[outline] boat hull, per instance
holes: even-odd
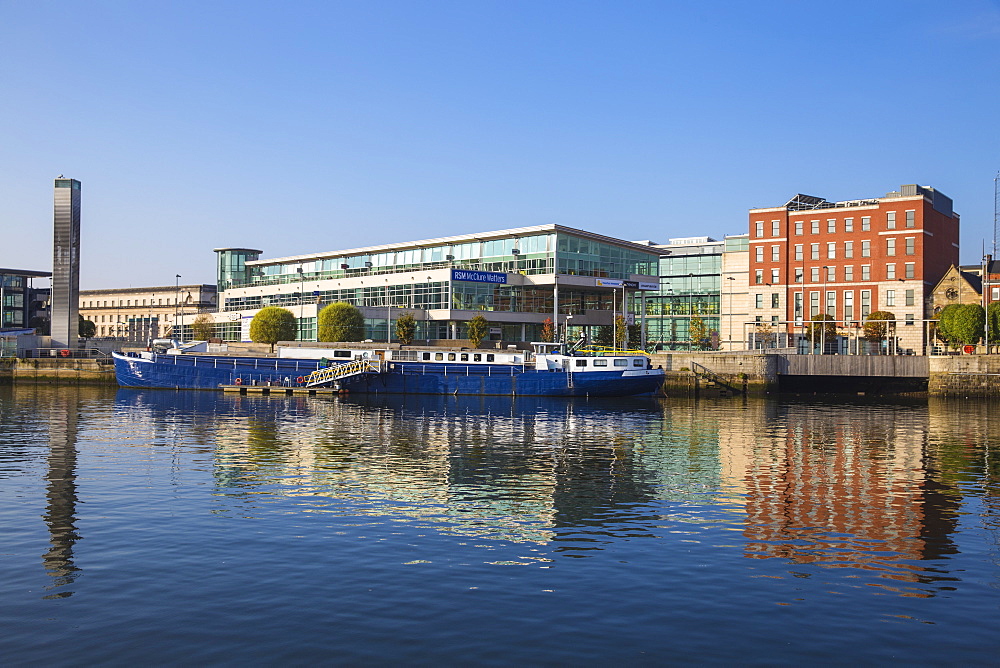
[[[384,372],[365,374],[341,380],[340,387],[354,393],[483,395],[488,396],[629,396],[655,393],[663,384],[662,370],[646,369],[568,373],[562,370],[539,370],[518,365],[472,365],[389,362]],[[214,389],[229,385],[276,384],[303,387],[299,379],[304,379],[319,366],[316,360],[260,358],[245,358],[147,354],[140,357],[114,354],[116,375],[119,386],[137,388]]]

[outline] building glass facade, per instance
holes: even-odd
[[[647,341],[657,349],[672,350],[706,349],[717,346],[720,326],[720,288],[724,243],[707,237],[696,237],[685,239],[672,239],[669,244],[656,246],[662,254],[658,261],[660,290],[646,295],[645,302]],[[698,328],[708,337],[697,341]]]
[[[614,288],[601,284],[601,279],[616,282],[655,279],[660,253],[637,244],[554,225],[547,225],[441,239],[266,260],[246,257],[240,270],[234,251],[260,253],[246,249],[217,249],[219,286],[228,285],[220,299],[220,314],[246,314],[267,306],[288,307],[297,318],[314,319],[325,304],[344,301],[362,308],[367,319],[366,338],[385,341],[392,326],[388,323],[406,309],[417,313],[417,339],[461,338],[472,312],[488,312],[492,328],[507,340],[538,339],[545,317],[560,319],[573,314],[575,327],[594,327],[610,325],[611,309],[623,310]],[[235,341],[237,327],[217,317],[221,338]],[[300,333],[305,340],[315,340],[316,328],[303,323]]]

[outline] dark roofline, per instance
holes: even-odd
[[[52,272],[47,272],[28,270],[23,270],[0,268],[0,274],[33,277],[52,277]]]

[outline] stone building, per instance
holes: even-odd
[[[122,288],[102,290],[80,290],[79,314],[96,325],[96,338],[111,338],[132,341],[144,341],[150,339],[175,337],[173,325],[186,315],[217,310],[217,290],[215,285],[204,284],[178,285],[150,287]]]

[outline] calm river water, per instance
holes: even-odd
[[[354,399],[233,397],[209,392],[136,391],[20,386],[0,388],[0,655],[3,664],[228,665],[294,664],[518,665],[712,663],[772,664],[894,662],[926,664],[994,663],[1000,651],[1000,450],[995,436],[1000,406],[965,402],[869,403],[838,404],[789,400],[589,401],[437,397]]]

